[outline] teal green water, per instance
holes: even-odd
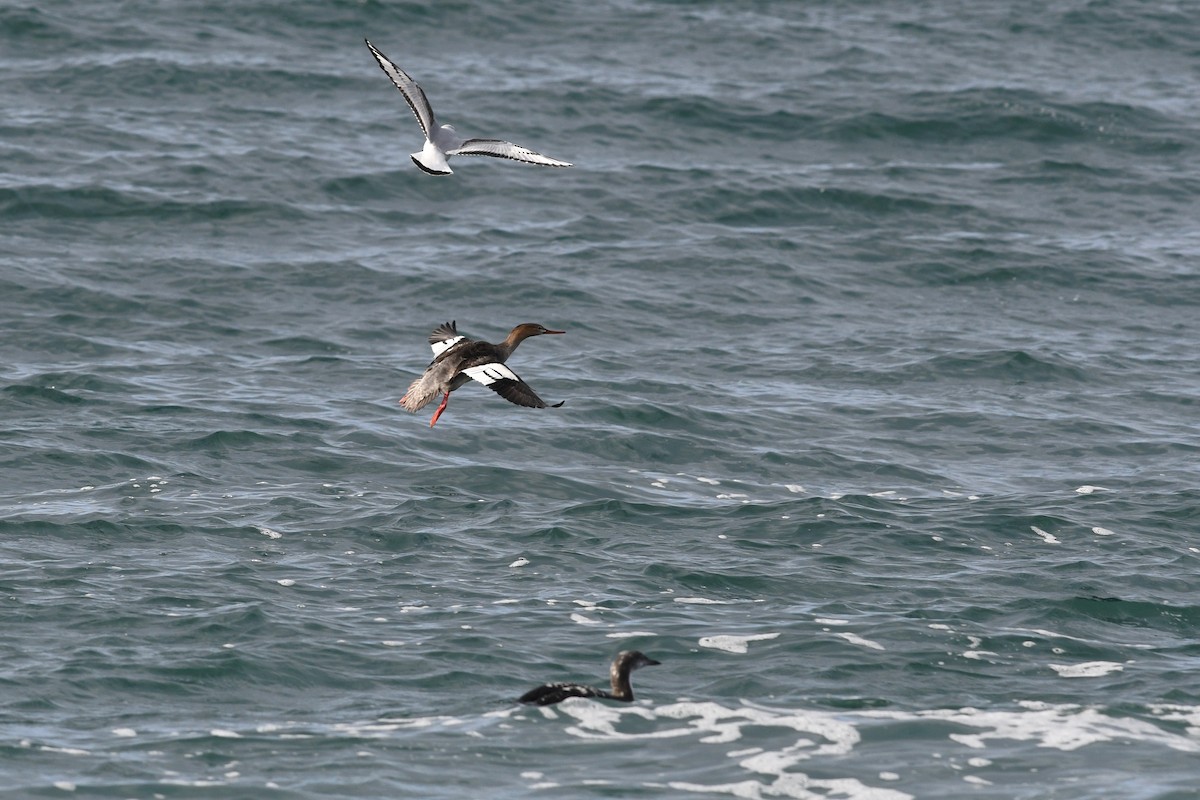
[[[1185,5],[1021,3],[1000,8],[932,1],[886,8],[840,3],[146,3],[10,5],[0,9],[0,741],[0,798],[746,797],[835,798],[1195,798],[1200,747],[1200,431],[1196,309],[1200,305],[1198,20]],[[522,344],[511,366],[557,409],[518,409],[477,385],[458,390],[435,429],[395,402],[428,361],[427,332],[452,318],[465,333],[494,341],[525,320],[568,331]],[[507,138],[577,165],[567,170],[458,157],[451,178],[427,177],[409,162],[421,132],[361,41],[366,36],[411,73],[459,133]],[[550,680],[602,683],[614,653],[636,647],[663,663],[636,673],[633,705],[574,700],[543,710],[514,704],[523,691]]]

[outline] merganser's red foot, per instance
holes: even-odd
[[[446,392],[442,402],[436,410],[430,422],[430,427],[434,426],[441,415],[447,407],[450,393]]]

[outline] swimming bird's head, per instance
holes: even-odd
[[[614,660],[612,668],[614,674],[627,673],[644,666],[659,665],[661,662],[650,658],[639,651],[621,651]]]
[[[629,678],[632,671],[643,666],[657,665],[661,663],[638,651],[621,651],[615,658],[610,669],[610,680],[613,698],[629,702],[633,700],[633,693]]]

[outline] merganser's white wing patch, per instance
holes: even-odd
[[[414,114],[426,138],[430,139],[430,132],[437,128],[434,113],[424,92],[418,84],[406,73],[391,61],[372,45],[369,40],[365,40],[368,47],[380,66],[403,96]]]
[[[431,342],[431,348],[435,357],[439,355],[460,342],[464,341],[467,337],[461,334],[452,338],[436,342]]]
[[[435,358],[461,342],[467,340],[467,337],[457,332],[455,320],[443,324],[430,333],[428,340]]]
[[[571,167],[571,163],[548,157],[526,148],[507,141],[492,139],[467,139],[456,149],[446,151],[446,155],[477,155],[504,158],[533,164],[556,167]]]
[[[466,368],[461,371],[491,389],[510,402],[521,406],[533,408],[544,408],[548,405],[518,376],[502,362],[492,362]],[[560,407],[561,402],[551,407]]]
[[[486,364],[467,368],[463,370],[470,377],[486,386],[490,386],[498,381],[506,380],[518,382],[522,382],[520,378],[504,364],[499,362],[493,362]]]

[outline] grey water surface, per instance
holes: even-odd
[[[1200,201],[1200,17],[1191,3],[1071,2],[491,2],[14,2],[0,9],[0,798],[630,798],[1200,798]],[[554,409],[517,408],[477,384],[458,390],[435,428],[395,402],[431,357],[425,336],[445,320],[492,342],[526,320],[568,332],[526,341],[509,363]],[[577,166],[556,170],[485,158],[455,158],[451,177],[425,176],[408,159],[422,144],[417,122],[362,43],[367,37],[411,74],[459,134],[503,137]],[[635,673],[633,705],[575,700],[541,710],[513,700],[543,681],[604,682],[611,657],[638,648],[663,663]]]

